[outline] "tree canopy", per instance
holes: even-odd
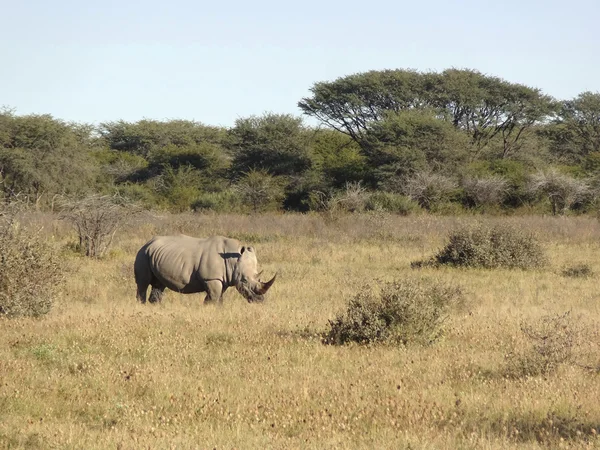
[[[297,102],[301,112],[318,123],[309,125],[302,116],[272,112],[240,118],[230,127],[218,127],[187,120],[108,121],[97,126],[63,121],[46,114],[20,115],[9,109],[0,110],[0,186],[5,202],[20,196],[42,208],[52,206],[56,197],[75,197],[91,193],[106,195],[117,193],[142,203],[147,207],[182,211],[190,209],[211,209],[217,211],[305,210],[347,205],[347,210],[383,209],[405,213],[421,206],[433,211],[451,211],[455,208],[508,209],[535,205],[557,213],[595,209],[600,187],[600,92],[584,92],[573,98],[558,101],[535,88],[469,69],[450,68],[441,72],[422,72],[410,69],[375,70],[314,83],[308,96]],[[580,195],[560,208],[531,187],[541,174],[551,173],[566,186],[587,186]]]

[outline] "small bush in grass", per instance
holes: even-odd
[[[562,275],[567,277],[582,278],[586,278],[592,276],[594,273],[590,266],[587,264],[582,263],[580,264],[576,264],[572,266],[566,267],[562,270]]]
[[[62,267],[52,248],[36,233],[22,227],[18,222],[3,217],[0,221],[0,316],[14,317],[19,316],[26,316],[39,317],[49,312],[53,304],[59,283],[62,279]]]
[[[563,314],[542,316],[538,321],[522,324],[521,330],[530,342],[530,346],[522,352],[511,353],[506,357],[507,361],[506,375],[510,377],[516,377],[546,375],[556,370],[559,365],[573,361],[573,350],[581,330],[574,323],[569,311]]]
[[[363,344],[383,343],[410,344],[430,344],[441,336],[449,307],[463,300],[460,289],[429,281],[399,280],[379,284],[378,294],[370,290],[364,290],[349,301],[346,311],[329,321],[329,330],[325,335],[323,341],[327,344],[341,345],[352,342]]]
[[[459,230],[450,235],[448,244],[435,256],[431,260],[413,262],[412,267],[418,267],[433,265],[449,265],[488,268],[516,268],[525,269],[542,267],[546,264],[547,260],[540,244],[532,234],[509,226],[498,225],[490,227],[480,226],[475,228]]]

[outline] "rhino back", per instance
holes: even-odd
[[[240,245],[238,241],[218,236],[201,239],[183,235],[176,236],[162,236],[156,237],[148,243],[147,252],[152,270],[157,278],[171,289],[186,292],[199,292],[205,290],[205,281],[210,280],[220,280],[227,284],[230,278],[230,265],[225,261],[229,258],[238,258]]]

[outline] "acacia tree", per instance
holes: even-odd
[[[554,112],[555,102],[538,89],[508,82],[496,77],[487,76],[473,70],[450,69],[440,73],[424,73],[402,69],[397,70],[373,71],[340,78],[332,82],[316,82],[311,89],[312,96],[302,99],[298,104],[304,113],[337,130],[347,134],[363,146],[369,128],[374,123],[383,121],[390,112],[426,109],[433,110],[437,118],[450,121],[455,127],[469,134],[477,150],[484,149],[492,139],[501,138],[503,143],[502,157],[509,157],[517,151],[520,138],[525,130],[547,119]]]
[[[558,116],[554,123],[545,130],[551,141],[551,150],[555,154],[569,162],[578,162],[591,154],[600,152],[600,92],[588,92],[582,93],[574,99],[562,102]]]
[[[518,143],[524,131],[552,116],[556,109],[556,102],[550,97],[545,95],[538,89],[515,83],[510,83],[497,77],[484,75],[474,70],[447,69],[440,75],[438,85],[437,106],[448,115],[454,126],[467,132],[471,136],[477,152],[486,147],[494,138],[502,138],[502,157],[505,158],[515,153],[518,149]]]
[[[435,75],[423,74],[413,70],[400,70],[371,71],[342,77],[332,82],[316,82],[310,90],[313,96],[304,98],[297,104],[306,115],[314,117],[324,124],[349,136],[358,143],[362,142],[371,123],[382,120],[387,113],[431,105],[430,99],[426,95],[428,88],[434,85]]]

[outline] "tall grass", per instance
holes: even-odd
[[[600,307],[595,277],[557,277],[561,268],[584,263],[597,272],[600,226],[595,219],[538,217],[476,218],[490,224],[506,224],[537,232],[551,264],[538,271],[462,269],[450,268],[411,270],[410,262],[431,255],[442,246],[449,233],[473,222],[471,217],[396,216],[379,214],[340,215],[334,222],[317,215],[146,215],[115,236],[113,250],[100,260],[84,259],[69,249],[76,237],[52,216],[36,215],[29,217],[79,270],[67,275],[66,286],[52,311],[42,319],[0,319],[0,448],[449,448],[532,449],[565,446],[574,448],[599,447],[600,420],[598,372]],[[202,306],[202,296],[168,293],[161,305],[136,304],[132,265],[136,250],[152,235],[179,233],[201,236],[220,234],[234,236],[254,244],[262,270],[281,273],[263,305],[248,304],[233,289],[227,292],[223,307]],[[466,297],[464,307],[450,310],[442,338],[429,346],[328,346],[321,343],[320,335],[354,295],[377,280],[416,280],[418,276],[460,288]],[[533,346],[522,325],[566,313],[579,318],[580,339],[572,347],[571,357],[540,375],[507,376],[507,354],[526,354]]]

